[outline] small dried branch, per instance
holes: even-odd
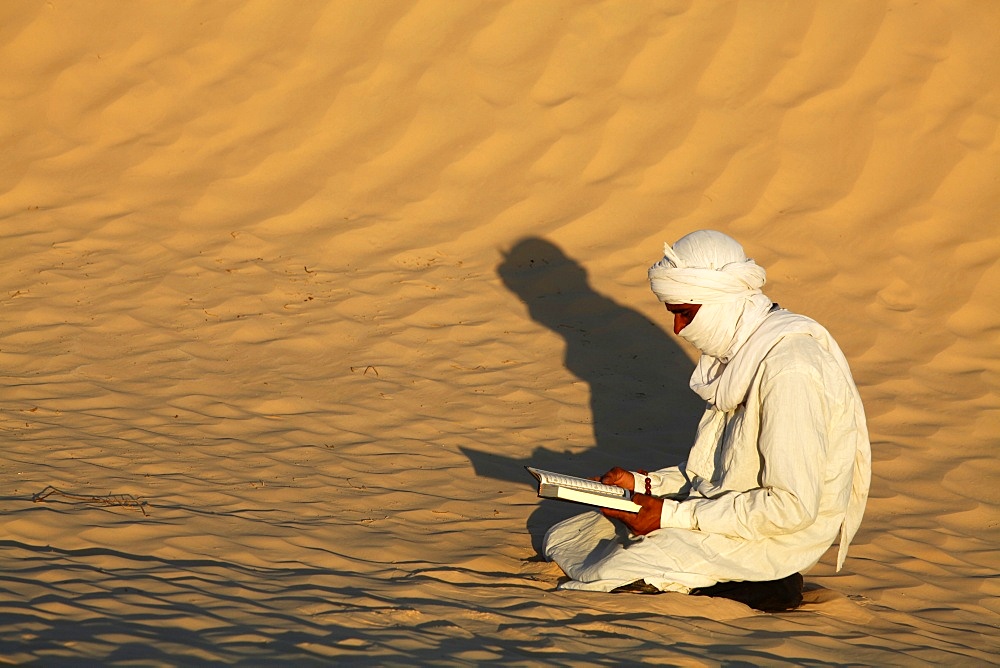
[[[146,503],[133,495],[129,494],[110,494],[99,496],[78,495],[61,490],[52,486],[47,487],[33,496],[32,500],[36,503],[44,502],[49,496],[59,496],[72,500],[98,504],[109,507],[114,506],[140,511],[145,516],[149,516],[145,508]]]

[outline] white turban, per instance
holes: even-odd
[[[761,294],[761,289],[766,280],[766,272],[751,259],[747,258],[742,246],[734,239],[720,232],[709,230],[700,230],[684,236],[672,246],[664,243],[664,258],[652,266],[648,272],[651,288],[661,302],[676,304],[717,304],[731,302]]]

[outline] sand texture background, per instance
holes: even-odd
[[[11,0],[0,4],[0,133],[0,367],[1,373],[0,658],[10,663],[377,665],[615,665],[642,661],[678,665],[987,665],[999,656],[1000,388],[1000,233],[1000,2],[980,1],[612,2],[52,2]],[[701,406],[687,388],[693,354],[675,337],[644,276],[665,242],[702,227],[730,232],[769,273],[770,297],[827,325],[846,351],[867,406],[875,467],[869,509],[844,570],[835,574],[833,548],[807,576],[808,604],[794,612],[766,616],[734,602],[689,597],[558,592],[559,568],[537,561],[535,547],[544,528],[578,508],[537,499],[523,464],[596,475],[613,465],[661,467],[686,453]]]

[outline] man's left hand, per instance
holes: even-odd
[[[637,512],[631,512],[614,509],[602,508],[602,513],[607,517],[619,520],[625,524],[634,535],[645,535],[660,528],[663,500],[655,497],[640,493],[635,493],[631,500],[643,507]]]

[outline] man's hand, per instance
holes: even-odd
[[[602,476],[594,479],[604,484],[617,486],[634,492],[634,477],[632,473],[620,467],[614,467]]]
[[[625,524],[634,535],[645,535],[660,528],[663,500],[655,497],[640,493],[636,493],[631,500],[643,507],[637,512],[631,512],[614,509],[602,508],[601,512],[607,517],[619,520]]]

